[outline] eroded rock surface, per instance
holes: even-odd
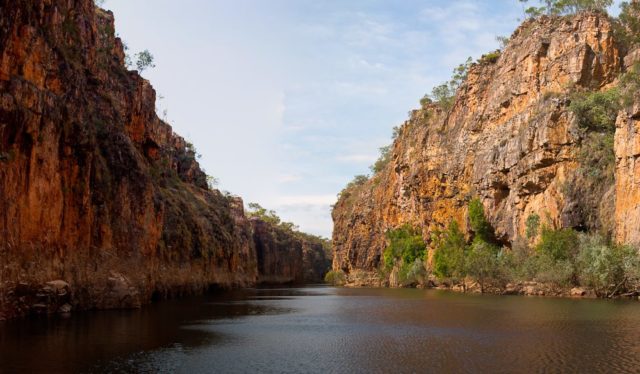
[[[516,238],[524,236],[527,218],[532,214],[540,215],[544,223],[554,227],[595,228],[615,233],[620,241],[638,241],[640,229],[640,218],[636,163],[637,124],[632,113],[620,118],[616,138],[617,167],[616,184],[598,196],[598,201],[586,201],[575,172],[580,167],[577,155],[581,134],[569,108],[568,91],[579,89],[597,90],[609,88],[628,67],[624,63],[625,53],[616,42],[610,18],[600,13],[583,13],[575,16],[541,18],[526,21],[514,32],[508,45],[496,60],[481,60],[470,68],[466,82],[459,88],[452,108],[446,112],[434,103],[412,113],[411,118],[402,126],[392,148],[391,160],[384,170],[365,183],[343,192],[333,211],[334,226],[333,245],[335,250],[333,268],[349,273],[378,270],[386,243],[384,232],[406,223],[422,228],[425,241],[429,242],[433,231],[444,228],[453,218],[467,231],[467,205],[472,196],[480,198],[499,241],[510,247]],[[586,215],[587,210],[594,210],[598,220]]]

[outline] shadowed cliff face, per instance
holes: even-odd
[[[319,239],[305,234],[293,232],[256,218],[251,218],[258,264],[259,282],[268,284],[289,283],[317,283],[322,282],[325,274],[331,265],[331,261],[326,254],[322,241]]]
[[[333,211],[334,226],[333,245],[335,250],[333,268],[349,273],[358,270],[372,271],[379,267],[382,252],[386,246],[384,232],[406,223],[422,228],[424,239],[428,242],[433,231],[444,227],[454,218],[464,229],[467,225],[467,205],[472,196],[479,197],[499,241],[509,246],[516,238],[524,236],[526,218],[537,213],[549,226],[599,229],[614,233],[621,242],[637,241],[638,224],[637,197],[615,198],[634,183],[624,181],[636,174],[632,161],[637,153],[628,148],[622,149],[627,137],[634,137],[636,121],[624,122],[621,118],[616,135],[616,150],[619,154],[616,182],[601,192],[596,203],[586,202],[574,187],[580,183],[576,172],[580,166],[577,156],[581,134],[569,109],[568,91],[579,89],[599,90],[611,86],[625,69],[623,62],[624,52],[616,43],[612,26],[607,16],[597,13],[585,13],[570,17],[545,17],[527,21],[517,29],[497,61],[482,60],[470,67],[467,80],[458,90],[452,108],[446,112],[433,103],[412,113],[411,118],[403,125],[392,147],[392,157],[386,168],[366,182],[343,191]],[[584,213],[588,209],[596,210],[597,220],[586,220]]]
[[[114,36],[113,15],[95,7],[92,0],[0,0],[0,318],[35,312],[51,312],[66,304],[65,308],[104,308],[140,306],[153,298],[200,291],[212,285],[227,286],[254,284],[258,279],[258,265],[252,226],[244,213],[242,199],[224,197],[219,191],[209,189],[191,146],[155,115],[155,89],[136,72],[125,69],[122,41]],[[295,280],[302,279],[303,265],[301,248],[297,246],[295,263],[288,269],[272,268],[270,275],[295,274]],[[44,284],[59,278],[63,283]]]

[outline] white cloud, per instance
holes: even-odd
[[[278,182],[281,183],[289,183],[299,181],[303,178],[299,175],[295,174],[283,174],[279,176],[278,177]]]
[[[336,194],[323,194],[321,195],[302,195],[280,196],[275,199],[276,206],[328,206],[336,202]]]
[[[337,160],[341,162],[354,163],[369,163],[373,162],[377,159],[378,155],[366,154],[350,154],[348,155],[344,155],[336,157],[336,161]]]

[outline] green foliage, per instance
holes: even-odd
[[[428,103],[435,102],[442,108],[445,110],[449,110],[452,106],[454,102],[456,92],[462,83],[466,80],[469,68],[472,64],[472,60],[470,56],[465,62],[454,69],[451,80],[433,88],[430,95],[425,95],[420,102],[423,107]]]
[[[402,260],[404,264],[410,264],[414,263],[416,259],[422,259],[425,254],[426,247],[420,231],[407,224],[396,229],[388,230],[386,234],[388,245],[383,253],[383,258],[385,270],[390,270],[394,265],[397,260]]]
[[[574,94],[571,101],[570,110],[575,114],[580,127],[590,131],[611,132],[615,130],[615,123],[618,112],[621,108],[620,101],[620,93],[618,89],[614,88],[609,90]]]
[[[533,213],[528,216],[525,224],[526,226],[526,235],[528,239],[532,239],[536,237],[537,237],[539,228],[540,226],[540,217],[537,213]]]
[[[608,244],[601,236],[583,236],[580,241],[581,252],[578,258],[578,262],[580,270],[580,280],[583,285],[593,287],[597,294],[601,296],[608,297],[613,296],[615,293],[627,290],[631,282],[638,279],[640,267],[640,259],[637,250],[631,247],[612,244]]]
[[[145,49],[145,50],[136,54],[137,59],[136,64],[137,70],[141,73],[148,68],[154,68],[155,66],[154,61],[154,57],[149,51]]]
[[[465,255],[467,248],[464,235],[460,229],[457,221],[452,220],[449,224],[446,230],[442,233],[436,233],[434,238],[435,244],[435,250],[433,258],[433,272],[439,279],[452,278],[459,278],[464,276],[464,265]]]
[[[392,130],[392,140],[396,140],[400,135],[402,131],[402,129],[400,127],[396,126],[394,126]]]
[[[432,98],[427,94],[425,94],[420,100],[420,104],[422,108],[426,108],[425,107],[433,102]]]
[[[539,243],[536,248],[537,252],[548,255],[552,260],[570,260],[574,259],[578,251],[578,235],[576,231],[566,228],[564,229],[554,230],[547,227],[543,227],[541,233],[541,238]]]
[[[578,156],[580,163],[580,171],[586,178],[590,184],[612,183],[614,179],[615,166],[614,137],[614,133],[588,133],[582,141]],[[593,185],[591,188],[594,189]]]
[[[504,36],[496,36],[495,38],[496,40],[499,44],[501,50],[504,50],[508,44],[510,40],[510,37]]]
[[[383,170],[388,165],[391,160],[391,146],[385,146],[380,148],[379,147],[380,155],[376,162],[370,168],[371,172],[375,174]]]
[[[640,2],[635,2],[623,1],[620,5],[621,10],[616,27],[616,39],[622,41],[626,44],[635,44],[640,43]]]
[[[606,9],[612,5],[613,0],[543,0],[544,6],[531,6],[525,10],[525,14],[530,17],[537,17],[543,14],[556,15],[564,15],[575,14],[584,11],[606,11]],[[523,4],[528,2],[528,0],[518,0]]]
[[[398,275],[398,281],[401,286],[406,287],[415,285],[421,283],[425,283],[428,275],[423,261],[419,257],[410,263],[403,263],[399,270]]]
[[[277,226],[287,231],[293,232],[297,232],[299,228],[298,226],[290,222],[286,222],[281,220],[274,210],[268,210],[263,207],[257,203],[249,203],[248,208],[246,214],[249,217],[254,217],[259,219],[272,225]]]
[[[484,208],[481,201],[477,198],[473,198],[469,203],[469,220],[470,226],[474,234],[474,240],[481,240],[488,243],[493,241],[494,239],[493,229],[487,220],[484,213]]]
[[[499,248],[482,240],[474,240],[469,251],[468,252],[465,261],[465,268],[466,274],[474,278],[479,282],[482,293],[484,290],[486,279],[495,279],[499,277],[500,273],[500,263],[498,259]]]
[[[346,282],[346,277],[345,273],[341,270],[336,271],[330,270],[332,271],[327,272],[324,279],[325,282],[334,286],[341,286],[345,284]]]
[[[484,55],[480,58],[479,63],[484,64],[491,64],[496,63],[501,55],[500,51],[493,51],[495,52],[490,52]]]
[[[620,99],[623,106],[628,107],[633,105],[634,98],[640,91],[640,63],[636,62],[627,72],[620,77],[620,82],[619,86],[620,94]]]

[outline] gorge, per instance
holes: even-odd
[[[323,240],[245,215],[243,200],[208,187],[206,174],[199,166],[194,148],[156,115],[156,93],[148,81],[125,67],[125,52],[121,39],[115,36],[113,14],[95,6],[93,1],[10,0],[0,3],[0,318],[71,310],[139,307],[155,299],[200,292],[213,287],[251,286],[259,282],[319,282],[328,266]]]

